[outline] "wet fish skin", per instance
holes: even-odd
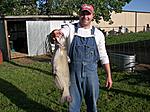
[[[55,77],[54,81],[55,79],[55,83],[58,88],[63,91],[61,99],[61,103],[65,103],[63,102],[68,101],[68,103],[71,99],[69,91],[70,81],[70,75],[69,70],[68,59],[67,54],[66,41],[64,37],[60,37],[62,38],[57,39],[57,43],[56,41],[57,47],[54,55],[52,65],[53,63],[53,74],[55,74],[54,78]]]

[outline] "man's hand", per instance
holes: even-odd
[[[109,62],[108,64],[104,64],[104,68],[106,73],[106,86],[109,90],[112,86],[112,79],[110,67],[110,66]]]
[[[60,38],[64,35],[63,34],[60,29],[57,29],[53,30],[50,34],[51,41],[53,44],[55,40],[56,41],[58,40],[55,38]]]
[[[112,86],[112,78],[108,76],[106,80],[106,86],[109,90]]]

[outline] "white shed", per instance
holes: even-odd
[[[28,56],[32,56],[45,54],[47,53],[49,49],[47,44],[49,35],[52,30],[55,29],[61,28],[61,26],[65,24],[71,22],[76,21],[79,19],[76,17],[71,16],[67,16],[61,15],[62,16],[57,15],[45,16],[37,15],[39,16],[8,16],[0,17],[0,48],[3,54],[3,59],[6,60],[10,60],[12,56],[12,53],[16,52],[25,54]]]

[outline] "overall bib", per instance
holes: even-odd
[[[69,112],[80,112],[81,103],[83,98],[85,99],[85,102],[87,106],[87,112],[97,112],[96,104],[99,94],[99,81],[97,71],[97,63],[99,59],[99,55],[95,39],[94,35],[95,27],[92,27],[91,32],[92,37],[82,37],[78,36],[78,26],[77,28],[75,24],[75,32],[74,37],[70,46],[69,54],[70,60],[71,58],[70,69],[70,81],[71,79],[70,93],[72,97],[72,101],[69,106]]]

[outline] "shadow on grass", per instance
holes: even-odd
[[[46,55],[48,56],[43,57],[45,56],[41,57],[40,56],[34,57],[29,57],[29,59],[34,60],[32,61],[45,62],[49,63],[51,59],[51,56]]]
[[[36,102],[31,99],[29,99],[25,93],[20,90],[15,86],[9,82],[5,80],[0,78],[0,92],[5,96],[14,104],[21,109],[25,110],[27,112],[54,112],[56,111],[52,110],[49,108],[41,104]]]
[[[116,81],[118,82],[122,82],[122,81],[131,85],[138,85],[142,84],[144,86],[145,85],[149,86],[150,82],[150,70],[142,70],[144,71],[141,70],[139,71],[134,72],[136,73],[131,73],[128,75],[126,75],[122,76],[122,79]]]
[[[9,61],[10,64],[20,67],[31,69],[36,70],[43,73],[47,75],[52,75],[52,73],[41,69],[28,66],[16,63],[12,61]]]
[[[123,90],[118,90],[120,89],[111,88],[109,91],[108,89],[104,87],[100,87],[100,89],[108,92],[115,92],[115,94],[120,94],[127,95],[132,97],[136,97],[148,100],[150,100],[150,95],[142,94],[137,93],[135,92],[131,92]],[[114,96],[109,96],[112,97]]]

